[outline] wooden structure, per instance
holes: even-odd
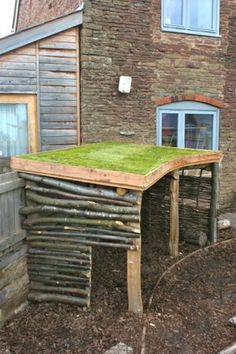
[[[216,241],[217,178],[217,166],[223,155],[219,152],[193,150],[175,149],[177,155],[169,158],[163,157],[170,152],[170,148],[160,148],[153,146],[151,151],[157,154],[148,171],[143,174],[128,172],[123,169],[119,172],[119,163],[117,163],[117,171],[106,169],[83,166],[83,159],[80,152],[81,147],[77,148],[78,158],[76,165],[64,164],[53,161],[55,153],[47,153],[47,160],[41,153],[23,158],[12,158],[11,167],[21,172],[21,177],[26,180],[26,192],[27,206],[20,211],[25,217],[24,226],[27,230],[29,249],[29,275],[31,283],[30,299],[41,301],[46,300],[55,300],[86,305],[90,304],[91,255],[92,247],[96,245],[107,247],[118,247],[127,250],[127,280],[129,304],[129,310],[138,313],[143,312],[141,290],[141,237],[144,233],[145,217],[145,209],[149,209],[145,200],[148,192],[166,177],[169,184],[169,197],[155,201],[160,204],[168,198],[169,212],[165,212],[169,220],[169,246],[170,254],[175,257],[178,253],[179,231],[179,181],[181,177],[180,169],[196,166],[210,169],[212,183],[208,195],[210,202],[207,212],[207,219],[210,226],[208,233],[209,240]],[[123,144],[116,144],[114,159],[119,158],[123,154],[119,150]],[[103,149],[96,143],[97,151],[102,154],[100,160],[104,160]],[[56,153],[57,156],[66,155],[66,150]],[[137,159],[139,158],[138,153],[142,147],[137,145]]]
[[[4,322],[22,306],[27,301],[28,287],[27,260],[26,232],[21,227],[21,220],[19,210],[24,204],[24,180],[20,178],[16,172],[10,172],[8,173],[0,174],[0,309],[0,328]]]
[[[27,105],[28,133],[28,152],[55,149],[80,144],[80,89],[79,38],[80,26],[82,22],[82,12],[78,11],[68,15],[32,28],[21,31],[0,40],[0,104],[23,104]]]

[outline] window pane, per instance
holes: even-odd
[[[164,23],[166,26],[170,25],[174,25],[179,26],[183,25],[183,0],[164,0]]]
[[[27,106],[24,104],[0,104],[0,155],[5,157],[9,156],[13,156],[24,153],[28,152],[28,140],[27,117]]]
[[[178,114],[176,113],[163,113],[162,116],[162,145],[167,146],[171,146],[176,147],[177,145],[177,130],[178,118]]]
[[[213,114],[185,114],[185,147],[191,148],[204,149],[212,149],[213,147],[212,143],[213,141]]]
[[[213,29],[213,1],[215,0],[189,0],[190,8],[189,7],[190,15],[189,26],[195,28],[202,30],[206,29],[209,30]]]

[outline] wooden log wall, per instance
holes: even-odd
[[[206,243],[209,239],[209,232],[211,200],[212,188],[212,174],[207,165],[201,169],[195,169],[196,173],[192,172],[195,170],[182,170],[180,178],[180,234],[182,239],[190,242],[195,243],[199,240],[200,245],[204,246],[204,238]]]
[[[209,223],[211,203],[212,185],[212,176],[210,167],[205,165],[202,169],[197,166],[190,169],[179,171],[179,215],[180,241],[184,241],[204,245],[209,239]],[[142,211],[142,231],[143,239],[150,237],[158,237],[158,246],[163,252],[168,252],[169,229],[170,207],[170,176],[167,175],[144,193]]]
[[[24,180],[20,179],[15,172],[0,174],[0,309],[0,328],[9,317],[10,317],[26,302],[28,290],[28,281],[26,255],[27,251],[26,240],[26,233],[21,227],[21,222],[19,214],[19,210],[24,204]]]
[[[29,248],[28,267],[30,282],[30,290],[29,299],[37,301],[59,301],[86,306],[90,306],[91,273],[92,265],[92,246],[117,247],[126,250],[135,250],[137,242],[141,238],[140,231],[140,219],[141,197],[139,193],[107,187],[102,187],[76,182],[70,182],[57,179],[21,173],[21,177],[26,180],[26,194],[27,206],[21,209],[21,214],[25,216],[23,226],[27,231],[27,240]]]
[[[76,27],[55,35],[0,56],[0,94],[33,94],[37,95],[37,109],[39,121],[39,134],[41,142],[41,150],[48,150],[62,148],[74,145],[80,144],[80,120],[79,93],[79,28]]]

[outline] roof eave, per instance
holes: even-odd
[[[0,55],[1,55],[16,49],[32,43],[42,39],[66,30],[76,26],[81,25],[83,20],[82,9],[79,10],[70,14],[56,19],[36,26],[13,34],[6,37],[0,39]]]

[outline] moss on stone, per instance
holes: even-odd
[[[82,145],[78,147],[60,150],[23,155],[19,157],[30,160],[74,166],[116,171],[125,172],[144,175],[166,163],[174,159],[188,157],[210,152],[206,150],[187,149],[168,147],[160,147],[152,145],[133,144],[121,143],[107,142],[103,143]]]

